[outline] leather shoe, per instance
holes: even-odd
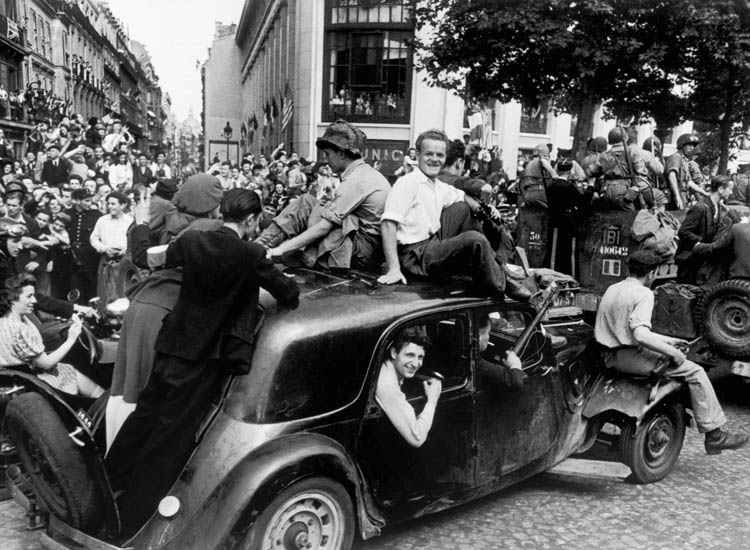
[[[748,435],[728,432],[720,429],[716,429],[706,434],[704,446],[707,454],[712,455],[719,454],[724,450],[735,450],[744,447],[748,442]]]
[[[528,302],[530,299],[532,294],[526,287],[514,280],[507,277],[504,292],[507,297],[520,302]]]

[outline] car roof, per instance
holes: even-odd
[[[274,298],[262,290],[260,301],[266,313],[261,333],[282,333],[287,340],[290,335],[288,331],[304,330],[306,335],[354,328],[358,325],[367,326],[373,323],[387,323],[409,314],[439,306],[455,306],[484,303],[490,300],[474,292],[470,278],[453,278],[437,283],[411,281],[407,284],[383,285],[376,282],[377,275],[351,271],[339,274],[304,268],[291,268],[284,271],[285,275],[293,278],[300,288],[300,303],[296,310],[290,311],[277,307]]]

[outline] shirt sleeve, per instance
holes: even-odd
[[[637,328],[643,326],[651,329],[651,320],[654,303],[654,293],[647,289],[647,291],[640,296],[636,302],[634,307],[630,314],[628,321],[630,330],[633,331]]]
[[[31,325],[24,323],[19,326],[19,330],[16,332],[12,346],[13,352],[22,362],[28,362],[44,352],[44,347],[41,335],[37,329]]]
[[[102,221],[105,217],[99,217],[96,222],[93,230],[90,236],[90,244],[96,251],[101,253],[105,251],[106,247],[104,245],[101,240],[102,232]]]
[[[394,185],[386,200],[384,212],[381,217],[381,221],[386,220],[390,220],[399,224],[403,222],[410,209],[415,198],[415,191],[413,186],[409,184],[409,180],[401,177]]]
[[[678,178],[679,178],[681,166],[681,159],[679,154],[675,153],[667,158],[666,161],[665,175],[669,175],[668,174],[673,171],[677,173]]]
[[[362,204],[367,197],[367,193],[365,193],[362,185],[358,181],[345,184],[340,186],[337,194],[331,202],[321,213],[321,217],[336,225],[342,225],[344,218],[352,213],[356,208]]]
[[[435,406],[432,402],[427,402],[422,412],[417,416],[403,393],[397,385],[394,387],[385,380],[383,369],[379,378],[376,393],[376,400],[400,435],[411,445],[419,448],[426,440],[433,421]]]
[[[456,203],[464,200],[465,196],[465,192],[443,182],[441,182],[437,185],[440,185],[440,194],[442,201],[442,207],[444,208]]]

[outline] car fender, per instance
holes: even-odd
[[[654,395],[652,395],[653,385],[649,380],[644,378],[610,377],[605,375],[600,377],[594,385],[582,412],[582,416],[589,419],[594,418],[607,411],[616,411],[634,419],[638,424],[647,413],[669,396],[680,392],[684,387],[684,383],[670,379],[660,379]]]
[[[204,501],[200,508],[193,510],[190,515],[179,519],[180,524],[166,525],[178,519],[165,520],[156,515],[130,543],[133,547],[174,549],[201,548],[235,548],[239,546],[262,509],[282,491],[290,485],[307,477],[327,476],[343,484],[352,497],[360,533],[364,539],[379,535],[384,522],[369,494],[369,489],[358,467],[341,444],[323,435],[310,433],[297,433],[272,439],[258,447],[237,463]]]

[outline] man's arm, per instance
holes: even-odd
[[[411,445],[415,447],[421,447],[426,440],[432,425],[435,410],[439,396],[441,384],[438,380],[425,381],[425,384],[434,384],[430,387],[438,388],[436,393],[431,389],[427,397],[427,401],[421,413],[417,416],[403,393],[398,388],[394,389],[384,388],[379,385],[376,394],[376,400],[400,435]],[[424,392],[428,393],[427,385]]]
[[[246,243],[249,248],[254,260],[254,267],[259,285],[268,291],[276,300],[279,304],[290,309],[296,309],[299,304],[299,288],[293,277],[287,277],[273,265],[271,261],[266,258],[266,249],[259,245],[254,243]]]
[[[647,326],[638,326],[633,331],[633,337],[641,346],[666,356],[672,359],[676,366],[680,366],[686,359],[685,355],[678,349],[667,342],[664,338],[657,334],[652,332]]]
[[[702,242],[702,235],[697,232],[705,215],[705,211],[702,205],[694,205],[688,212],[678,231],[678,236],[681,242],[685,245],[685,249],[692,251],[696,244]],[[672,172],[670,176],[674,173]]]
[[[682,200],[679,190],[677,179],[677,174],[675,170],[670,170],[668,174],[668,181],[670,189],[675,200],[676,205],[678,210],[682,210],[684,206]]]
[[[397,247],[397,230],[398,224],[392,220],[383,220],[381,223],[381,234],[384,252],[387,268],[387,273],[378,278],[378,282],[382,284],[391,284],[399,282],[406,284],[406,280],[400,268]]]
[[[288,252],[296,250],[303,249],[311,244],[316,243],[326,236],[334,228],[334,224],[325,219],[321,219],[320,221],[297,236],[284,242],[277,247],[269,250],[268,253],[270,257],[278,257]]]

